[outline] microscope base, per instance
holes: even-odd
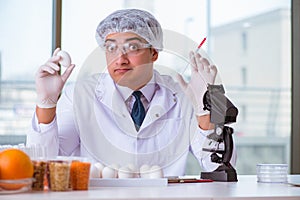
[[[235,171],[215,171],[211,172],[201,172],[201,178],[204,179],[209,179],[215,181],[232,182],[237,182],[237,175]]]

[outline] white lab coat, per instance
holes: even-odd
[[[211,171],[217,168],[218,164],[210,162],[210,153],[206,153],[202,151],[202,147],[207,141],[206,136],[212,131],[204,131],[199,128],[191,104],[178,85],[170,76],[163,76],[154,70],[154,81],[158,88],[154,95],[140,130],[137,133],[129,112],[112,79],[108,74],[97,74],[83,81],[79,81],[74,85],[66,87],[57,105],[57,114],[55,119],[49,124],[38,124],[35,114],[32,121],[32,127],[27,137],[27,144],[41,144],[47,147],[49,156],[62,155],[66,155],[83,156],[91,158],[95,161],[100,162],[106,165],[116,164],[120,166],[134,164],[137,168],[144,164],[153,165],[158,165],[162,167],[166,176],[184,175],[187,156],[189,151],[193,153],[198,160],[203,171]],[[235,152],[232,159],[235,164]]]

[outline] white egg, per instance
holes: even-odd
[[[100,178],[102,178],[102,173],[103,169],[105,166],[101,163],[98,162],[94,164],[97,169],[99,170],[100,174]]]
[[[154,178],[152,179],[159,178],[163,178],[163,171],[160,166],[156,165],[155,165],[151,167],[149,175],[149,178]]]
[[[102,170],[105,166],[101,163],[99,162],[98,162],[94,164],[96,167]]]
[[[65,51],[61,50],[56,54],[60,56],[61,56],[61,60],[59,62],[61,66],[68,67],[71,65],[71,59],[70,55]]]
[[[115,164],[111,164],[107,166],[115,170],[115,178],[118,178],[118,169],[121,167],[119,165],[114,163]]]
[[[104,167],[102,171],[102,178],[117,178],[117,171],[114,169],[110,167]]]
[[[102,171],[104,167],[104,165],[98,162],[96,163],[92,165],[91,164],[90,176],[93,178],[101,178],[102,176]]]
[[[133,172],[135,172],[137,169],[134,164],[131,163],[126,166]]]
[[[90,172],[90,177],[93,178],[102,178],[100,176],[100,172],[98,168],[96,167],[94,166],[96,165],[91,165]]]
[[[132,178],[134,177],[134,173],[132,172],[130,168],[125,166],[126,167],[120,167],[118,171],[118,178]]]
[[[150,178],[149,174],[150,170],[150,166],[146,164],[145,164],[141,166],[140,169],[140,177],[143,178]]]
[[[140,172],[145,172],[150,170],[150,166],[146,164],[142,165],[140,168]]]
[[[96,169],[98,168],[93,165],[91,165],[90,176],[92,178],[100,178],[100,173],[98,169]]]
[[[126,166],[131,170],[133,174],[133,178],[138,178],[139,176],[139,172],[138,168],[133,164],[131,163]]]

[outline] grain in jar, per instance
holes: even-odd
[[[50,181],[49,182],[49,186],[50,190],[55,191],[65,191],[69,189],[69,185],[70,169],[70,161],[58,161],[54,160],[56,161],[49,161],[48,165],[49,169],[49,177]]]

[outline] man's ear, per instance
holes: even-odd
[[[152,49],[152,53],[151,51],[152,56],[152,60],[153,62],[157,60],[158,58],[158,51],[156,49]]]

